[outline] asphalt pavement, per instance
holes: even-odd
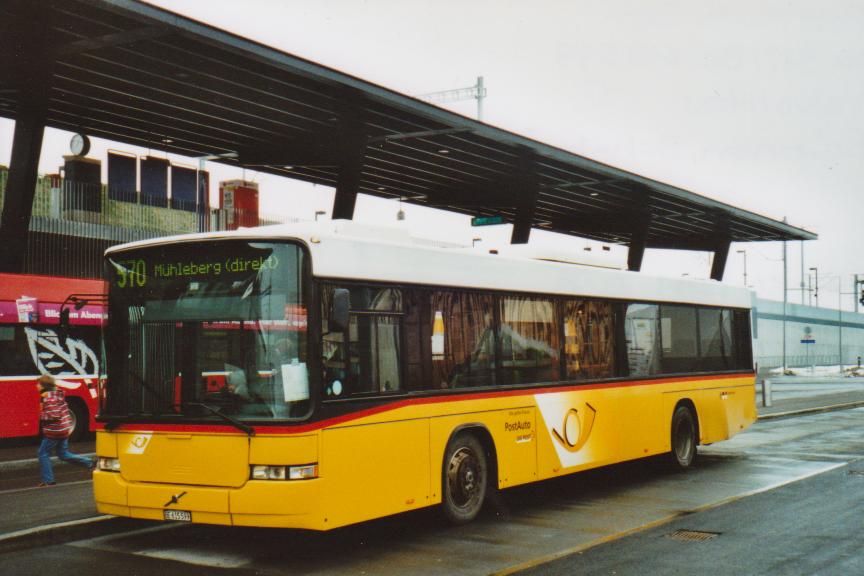
[[[35,546],[41,546],[127,530],[133,527],[153,525],[149,522],[102,516],[96,510],[92,496],[92,481],[88,471],[60,462],[55,462],[56,487],[37,487],[39,480],[39,467],[35,455],[38,445],[34,443],[9,447],[0,447],[0,507],[4,512],[0,517],[0,553]],[[762,406],[761,386],[757,385],[757,402],[760,419],[793,417],[797,415],[864,406],[864,378],[807,379],[799,377],[784,377],[771,380],[772,401],[770,406]],[[71,445],[70,449],[78,454],[93,455],[95,443],[91,441]]]
[[[654,574],[674,575],[709,574],[714,576],[752,574],[771,576],[807,574],[836,575],[864,574],[864,533],[860,529],[860,495],[864,473],[860,462],[683,518],[614,541],[553,560],[517,573],[521,576],[556,576],[576,574],[607,574],[619,576]]]

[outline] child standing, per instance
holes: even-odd
[[[37,381],[37,388],[40,394],[40,401],[41,407],[40,416],[43,438],[38,453],[38,457],[40,464],[42,481],[38,486],[52,486],[56,484],[51,463],[51,453],[56,450],[56,455],[62,460],[92,470],[94,466],[93,461],[68,451],[68,439],[73,427],[72,417],[66,404],[64,392],[57,388],[55,379],[49,375],[43,375]]]

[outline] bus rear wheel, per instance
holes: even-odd
[[[89,432],[89,415],[86,407],[79,401],[67,401],[72,422],[72,430],[69,437],[70,441],[77,441],[84,440],[87,436]]]
[[[684,470],[692,467],[696,459],[698,441],[697,434],[696,420],[690,408],[685,405],[678,405],[673,414],[671,428],[671,451],[669,455],[669,462],[672,468],[678,470]]]
[[[462,524],[472,521],[480,512],[486,496],[488,481],[488,464],[484,449],[478,439],[474,435],[462,433],[451,439],[446,449],[442,474],[442,497],[444,514],[449,521],[456,524]]]

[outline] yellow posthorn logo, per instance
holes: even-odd
[[[129,454],[143,454],[149,444],[152,434],[147,433],[145,434],[137,434],[131,439],[127,447],[126,452]]]
[[[582,409],[571,408],[565,413],[561,427],[561,432],[554,428],[552,430],[555,437],[564,448],[571,452],[577,452],[584,446],[588,439],[592,430],[596,414],[596,410],[590,404],[586,403]]]

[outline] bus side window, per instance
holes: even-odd
[[[733,365],[735,369],[753,370],[752,342],[751,331],[751,314],[749,310],[735,310],[730,312],[732,313],[732,329]]]
[[[662,373],[667,374],[697,372],[700,368],[697,307],[687,305],[664,305],[660,305],[660,330],[662,346]]]
[[[627,359],[630,376],[639,377],[659,374],[660,346],[660,337],[658,329],[658,306],[654,304],[631,303],[627,305],[624,329],[627,348]]]
[[[731,311],[717,308],[699,308],[699,330],[701,365],[701,371],[719,371],[732,369],[733,356],[732,343],[732,326]]]
[[[612,303],[592,300],[578,299],[564,302],[564,344],[567,378],[574,379],[599,378],[608,378],[615,375],[615,362],[616,358],[615,343],[616,338]]]
[[[344,395],[346,383],[348,394],[371,394],[392,392],[402,390],[401,373],[401,350],[402,294],[400,289],[388,287],[351,286],[351,309],[346,343],[345,334],[337,333],[328,334],[327,325],[323,329],[324,339],[325,395],[330,397]],[[328,306],[333,287],[326,287],[322,305]],[[340,383],[334,388],[337,379]]]
[[[405,388],[410,391],[419,391],[440,388],[435,384],[432,374],[433,358],[432,347],[432,337],[434,330],[434,316],[431,311],[430,291],[419,289],[403,289],[404,303],[403,334],[404,348],[403,361],[405,380]],[[443,339],[443,333],[435,337]],[[439,327],[443,327],[443,319]]]
[[[495,363],[497,335],[494,322],[494,299],[492,295],[455,291],[431,291],[430,296],[430,313],[426,321],[431,325],[428,333],[432,368],[431,388],[444,388],[487,386],[496,384]]]
[[[560,376],[558,318],[555,312],[555,304],[552,300],[514,295],[500,298],[501,384],[514,384],[558,381]]]

